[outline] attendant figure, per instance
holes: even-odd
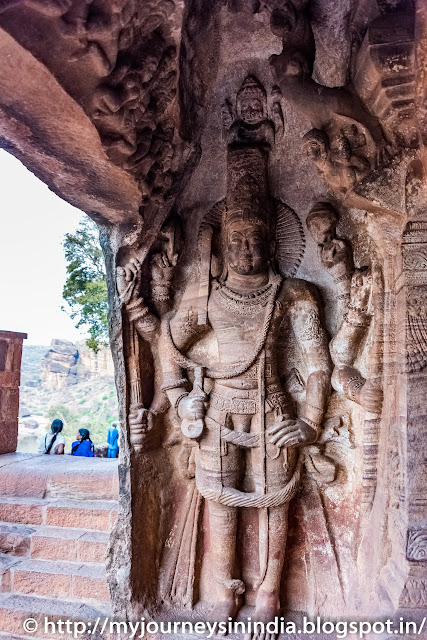
[[[85,457],[94,457],[94,447],[93,443],[90,438],[90,434],[89,430],[82,428],[78,432],[76,441],[72,443],[71,455]]]
[[[63,426],[63,422],[59,419],[54,419],[51,425],[51,433],[48,433],[41,437],[39,444],[38,454],[44,454],[53,455],[55,454],[60,455],[64,454],[65,442],[65,437],[61,433]]]
[[[109,428],[107,437],[108,449],[108,458],[118,458],[119,447],[118,443],[119,433],[116,423],[113,423],[111,427]]]

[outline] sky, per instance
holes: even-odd
[[[63,338],[74,341],[84,338],[84,333],[74,328],[74,323],[62,309],[62,290],[66,277],[66,264],[62,244],[66,232],[74,232],[85,214],[61,199],[14,157],[0,148],[0,330],[23,332],[29,334],[25,344],[49,345],[53,338]]]

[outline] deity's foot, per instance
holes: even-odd
[[[280,608],[280,602],[277,593],[273,593],[259,590],[256,601],[256,609],[252,619],[253,630],[245,635],[245,640],[276,640],[278,636],[278,620],[275,626],[275,618],[279,616]],[[264,624],[262,625],[253,625],[257,622]],[[267,624],[270,627],[267,629]]]
[[[245,588],[243,583],[239,580],[229,580],[224,586],[223,593],[218,594],[218,600],[209,615],[209,622],[216,623],[224,622],[228,624],[230,618],[235,619],[241,604],[239,601],[239,596],[243,593]],[[220,635],[227,635],[225,632]]]

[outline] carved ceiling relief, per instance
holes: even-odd
[[[21,34],[14,21],[17,9],[34,11],[41,18],[40,28],[47,33],[54,28],[63,42],[63,65],[54,59],[50,60],[48,51],[41,52],[48,65],[73,97],[82,105],[98,132],[104,149],[111,161],[127,171],[136,180],[142,195],[140,211],[148,221],[159,210],[164,209],[164,202],[188,158],[190,147],[180,136],[176,102],[178,88],[179,40],[183,7],[181,0],[152,0],[142,3],[135,0],[8,0],[0,5],[0,20],[20,40]],[[69,83],[67,72],[72,76],[77,68],[86,75],[82,83]]]
[[[332,88],[316,83],[312,78],[314,47],[309,23],[304,10],[297,10],[291,2],[286,2],[286,13],[290,12],[295,16],[293,23],[272,16],[272,26],[281,22],[286,24],[283,35],[283,52],[278,56],[273,56],[271,60],[274,75],[284,95],[311,123],[313,128],[303,136],[303,148],[337,197],[350,204],[357,201],[350,193],[362,194],[365,179],[370,183],[370,172],[388,169],[395,157],[399,158],[420,147],[421,137],[416,114],[414,15],[408,7],[392,12],[388,9],[369,25],[352,67],[351,82],[344,87]],[[288,38],[288,30],[293,34]]]

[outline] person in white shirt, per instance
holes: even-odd
[[[51,432],[41,437],[38,452],[40,454],[48,454],[52,455],[55,454],[59,455],[64,454],[65,444],[65,437],[61,433],[63,426],[63,422],[59,419],[54,419],[51,425]]]

